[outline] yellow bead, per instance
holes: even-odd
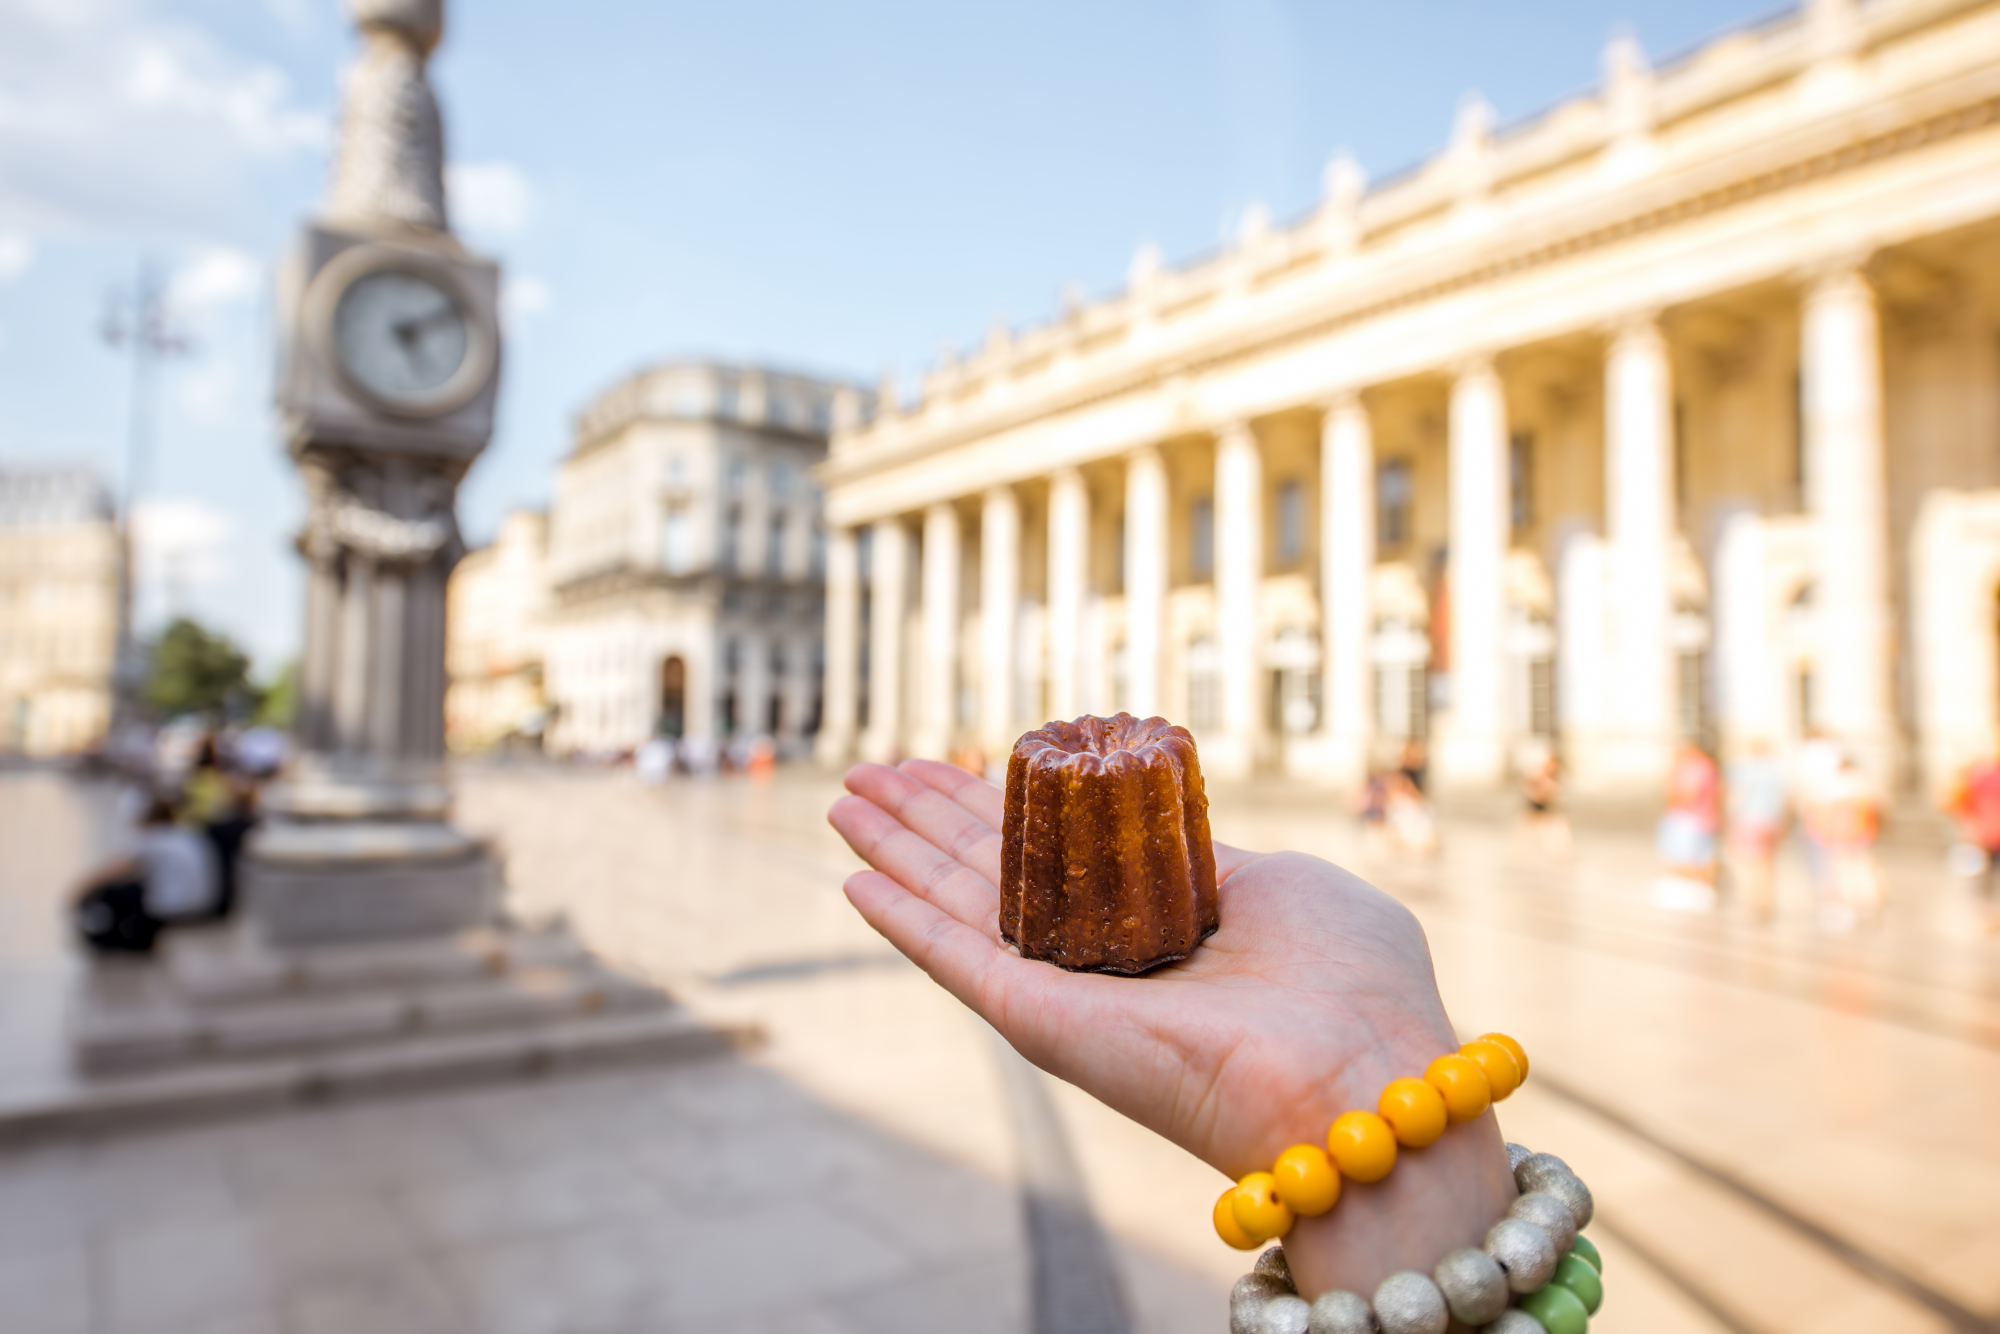
[[[1331,1126],[1328,1136],[1328,1150],[1341,1174],[1363,1183],[1378,1182],[1388,1175],[1394,1166],[1397,1153],[1397,1136],[1386,1119],[1374,1113],[1356,1110],[1342,1114]]]
[[[1253,1172],[1242,1178],[1236,1187],[1232,1204],[1235,1220],[1245,1233],[1253,1236],[1259,1241],[1281,1238],[1289,1232],[1294,1220],[1292,1211],[1276,1193],[1274,1176],[1268,1172]]]
[[[1517,1088],[1521,1079],[1520,1069],[1512,1054],[1499,1043],[1484,1039],[1463,1044],[1459,1054],[1474,1062],[1488,1081],[1492,1102],[1502,1101]]]
[[[1237,1223],[1233,1207],[1237,1187],[1232,1185],[1220,1195],[1213,1209],[1213,1223],[1218,1234],[1225,1243],[1238,1250],[1253,1250],[1261,1244],[1258,1238],[1249,1234]]]
[[[1513,1038],[1503,1033],[1494,1032],[1481,1035],[1479,1040],[1494,1042],[1506,1048],[1515,1059],[1519,1067],[1521,1078],[1519,1082],[1524,1083],[1528,1075],[1530,1067],[1528,1057],[1522,1045]]]
[[[1271,1173],[1277,1197],[1297,1215],[1312,1217],[1324,1214],[1334,1206],[1340,1194],[1340,1174],[1326,1152],[1311,1144],[1299,1144],[1289,1148],[1277,1158]]]
[[[1398,1143],[1407,1148],[1422,1148],[1435,1141],[1446,1127],[1448,1116],[1446,1106],[1439,1091],[1423,1080],[1405,1077],[1392,1081],[1385,1089],[1378,1103],[1379,1113],[1390,1126]]]
[[[1439,1092],[1443,1099],[1449,1120],[1456,1125],[1475,1119],[1486,1111],[1492,1100],[1490,1087],[1480,1067],[1465,1056],[1452,1054],[1436,1058],[1426,1070],[1424,1080]]]

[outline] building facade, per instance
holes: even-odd
[[[519,510],[505,516],[494,543],[463,556],[454,569],[447,588],[445,733],[448,746],[455,751],[482,750],[516,737],[539,738],[548,719],[543,684],[546,628],[551,596],[548,573],[548,517],[539,511]]]
[[[1254,209],[1222,253],[1175,271],[1142,250],[1123,291],[934,367],[914,405],[886,399],[872,421],[836,433],[828,466],[827,758],[948,753],[969,741],[1000,755],[1024,726],[1087,711],[1163,712],[1196,730],[1207,766],[1226,776],[1275,771],[1349,782],[1406,736],[1426,737],[1438,779],[1462,790],[1498,785],[1531,749],[1558,745],[1581,792],[1654,792],[1681,737],[1735,747],[1830,734],[1886,782],[1918,775],[1934,785],[2000,737],[2000,5],[1959,0],[1815,0],[1655,69],[1628,39],[1607,49],[1600,89],[1505,130],[1475,98],[1461,106],[1446,149],[1415,170],[1369,189],[1351,160],[1335,160],[1312,216],[1283,227]]]
[[[769,736],[784,754],[802,753],[819,725],[825,555],[820,489],[814,477],[837,411],[859,412],[864,396],[834,383],[757,368],[687,363],[662,365],[619,383],[579,415],[574,451],[560,466],[549,523],[548,560],[552,599],[545,636],[546,692],[553,711],[547,742],[553,751],[607,754],[631,750],[656,735],[725,742]]]
[[[113,667],[119,614],[121,543],[109,496],[91,468],[80,466],[0,467],[0,751],[49,756],[84,750],[102,740],[111,722]]]

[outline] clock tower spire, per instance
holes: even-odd
[[[443,232],[449,228],[443,175],[444,145],[441,117],[424,68],[443,31],[442,0],[349,0],[348,9],[360,30],[364,49],[350,68],[325,215],[330,224],[366,232],[409,228]]]

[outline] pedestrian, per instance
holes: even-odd
[[[1566,861],[1572,849],[1572,835],[1570,825],[1561,807],[1561,765],[1553,747],[1543,746],[1530,756],[1523,768],[1521,790],[1523,799],[1522,834],[1531,849],[1546,860]]]
[[[1814,839],[1822,850],[1819,892],[1821,925],[1827,930],[1843,932],[1875,918],[1882,904],[1881,881],[1872,851],[1879,832],[1879,802],[1872,783],[1851,756],[1843,755],[1808,814]]]
[[[254,781],[225,761],[212,731],[202,739],[182,787],[182,797],[178,811],[179,822],[199,831],[211,843],[218,890],[205,914],[218,919],[226,918],[232,910],[237,891],[237,874],[242,846],[257,822],[258,791]]]
[[[1728,768],[1726,785],[1727,841],[1731,885],[1752,921],[1769,922],[1775,910],[1775,857],[1788,820],[1787,781],[1767,739],[1754,737]]]
[[[1661,906],[1695,911],[1711,909],[1715,901],[1716,834],[1719,823],[1719,774],[1712,756],[1690,740],[1682,744],[1670,768],[1664,810],[1657,829],[1657,849],[1666,874],[1654,886],[1654,900]]]
[[[202,834],[179,823],[174,803],[162,795],[150,797],[126,853],[96,869],[87,879],[74,901],[74,920],[86,944],[98,954],[150,953],[162,928],[175,921],[198,919],[212,913],[219,890],[214,848]]]
[[[2000,760],[1989,758],[1971,764],[1959,777],[1946,803],[1946,810],[1958,820],[1964,843],[1978,850],[1984,859],[1979,870],[1982,925],[1987,932],[2000,931]]]

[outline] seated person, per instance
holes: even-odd
[[[219,888],[215,851],[203,833],[177,824],[174,804],[157,795],[149,801],[126,853],[98,868],[87,879],[75,902],[75,921],[86,943],[98,953],[150,953],[161,928],[173,921],[203,917],[213,911]]]

